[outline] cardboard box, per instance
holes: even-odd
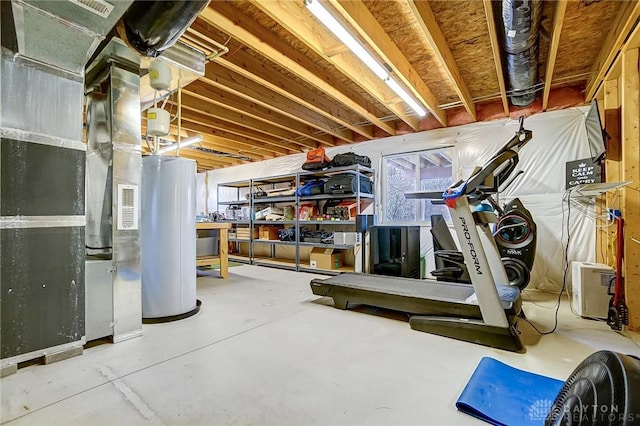
[[[261,226],[258,228],[259,232],[259,239],[270,240],[279,240],[278,231],[282,227],[268,226]]]
[[[281,215],[285,214],[282,208],[272,207],[268,207],[258,211],[254,214],[254,220],[260,220],[264,219],[267,215],[274,214]]]
[[[237,239],[243,239],[258,238],[258,229],[252,228],[236,228],[236,231]]]
[[[343,264],[343,253],[331,248],[314,247],[310,254],[310,268],[326,269],[330,270],[339,269]]]

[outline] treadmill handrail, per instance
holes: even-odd
[[[471,203],[484,200],[491,194],[498,192],[500,183],[505,181],[515,168],[519,161],[518,151],[528,142],[532,139],[532,131],[524,129],[524,118],[520,116],[520,128],[512,138],[492,157],[480,168],[474,171],[470,177],[465,181],[460,181],[450,187],[444,192],[443,197],[448,204],[455,205],[455,200],[462,195],[467,195]]]

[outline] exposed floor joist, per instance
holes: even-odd
[[[214,115],[192,106],[183,104],[183,121],[188,121],[206,126],[206,133],[212,135],[226,138],[253,145],[259,144],[264,148],[274,152],[283,154],[287,152],[291,153],[300,152],[302,149],[314,147],[314,143],[310,141],[293,144],[281,138],[274,137],[256,130],[242,127],[226,121]]]
[[[298,104],[284,97],[277,93],[271,92],[263,86],[245,77],[227,69],[216,63],[209,63],[206,68],[205,76],[199,80],[208,84],[269,109],[292,120],[298,121],[307,126],[317,129],[344,141],[350,143],[355,142],[351,130],[338,129],[335,123],[327,118],[312,111],[307,110]]]
[[[461,75],[456,62],[438,24],[431,8],[427,1],[419,1],[409,0],[408,4],[431,46],[447,74],[457,94],[466,110],[474,122],[476,119],[476,109],[469,90]]]
[[[208,142],[215,143],[219,146],[215,149],[231,152],[229,153],[251,153],[250,157],[254,157],[258,161],[266,157],[270,158],[276,156],[293,154],[294,152],[284,149],[276,148],[272,146],[266,146],[257,142],[249,140],[243,140],[233,139],[229,137],[231,135],[221,135],[223,136],[209,134],[207,126],[197,122],[193,122],[188,119],[183,119],[183,127],[188,129],[189,131],[208,136]],[[223,150],[225,146],[229,149]]]
[[[227,69],[245,77],[266,88],[300,105],[335,122],[338,126],[342,126],[360,135],[366,139],[374,139],[373,125],[364,126],[354,124],[350,118],[344,115],[334,103],[330,102],[301,86],[292,86],[286,77],[275,73],[271,70],[265,69],[264,64],[260,63],[256,58],[246,54],[241,50],[234,53],[233,58],[229,59],[222,57],[216,58],[215,62]]]
[[[500,97],[502,101],[505,116],[509,116],[509,103],[506,92],[506,88],[502,62],[500,44],[498,40],[492,3],[492,0],[483,0],[488,32],[490,37],[492,50],[500,91]]]
[[[640,17],[640,1],[623,1],[620,9],[613,26],[612,26],[596,60],[592,69],[592,76],[587,85],[585,96],[585,101],[591,101],[596,94],[610,69],[624,48],[625,42],[630,33],[634,28]]]
[[[387,34],[361,0],[331,0],[330,2],[334,7],[349,23],[358,33],[378,54],[421,103],[426,106],[429,110],[443,126],[446,126],[446,113],[439,106],[435,96],[420,77],[418,73]]]
[[[335,146],[332,136],[318,130],[296,120],[292,120],[287,117],[277,113],[257,103],[249,101],[238,96],[221,90],[213,85],[211,81],[204,78],[202,78],[188,86],[191,91],[185,91],[186,94],[204,96],[208,102],[216,105],[220,108],[224,108],[232,112],[239,113],[258,121],[262,122],[266,126],[276,127],[295,135],[289,139],[292,141],[301,136],[326,146]],[[259,124],[256,130],[262,130]]]
[[[557,0],[555,4],[555,8],[552,28],[551,33],[551,40],[549,44],[549,49],[547,55],[547,61],[545,75],[545,83],[543,92],[542,107],[543,112],[547,109],[549,96],[553,77],[553,73],[561,35],[567,3],[567,0]]]
[[[201,135],[206,146],[212,149],[227,153],[246,156],[256,161],[261,161],[266,158],[270,158],[274,156],[273,152],[254,148],[248,145],[244,147],[239,144],[220,138],[206,134],[199,129],[197,125],[193,125],[185,122],[182,126],[182,130],[183,138],[191,136],[185,132],[189,132]],[[177,126],[172,125],[170,129],[170,135],[174,138],[166,138],[176,140],[177,130]],[[143,119],[142,131],[146,132],[146,124]]]
[[[272,44],[278,44],[278,39],[271,33],[264,30],[257,31],[261,35],[257,36],[244,28],[255,27],[252,20],[232,6],[222,2],[215,2],[203,10],[199,16],[209,24],[239,40],[244,44],[257,51],[276,64],[291,72],[301,79],[339,102],[347,108],[355,112],[390,135],[396,135],[395,128],[390,124],[383,121],[354,101],[348,96],[338,91],[329,83],[300,64],[300,62],[306,62],[306,58],[301,55],[299,61],[291,58],[296,56],[289,48],[286,55],[282,49],[275,49]]]
[[[226,108],[224,102],[214,100],[208,97],[208,93],[205,89],[202,94],[196,93],[189,90],[183,90],[183,105],[196,108],[203,114],[216,118],[232,122],[241,123],[248,128],[271,136],[287,142],[294,146],[309,147],[315,147],[316,143],[312,141],[299,140],[298,135],[282,128],[271,124],[264,120],[258,119],[240,110]]]
[[[319,0],[388,72],[377,73],[382,76],[388,74],[427,110],[440,107],[441,117],[431,114],[417,121],[419,127],[407,125],[388,105],[404,108],[404,113],[412,119],[416,118],[399,96],[389,91],[383,79],[365,75],[370,70],[312,14],[302,0],[226,0],[212,2],[182,36],[183,41],[202,50],[212,62],[206,65],[206,75],[184,89],[182,124],[197,132],[215,137],[217,146],[239,151],[250,151],[259,158],[270,158],[302,152],[310,148],[348,144],[419,131],[471,123],[473,110],[478,121],[497,119],[508,115],[510,107],[503,71],[504,61],[497,36],[501,31],[499,2],[406,0],[386,2],[365,0]],[[540,88],[540,96],[531,111],[558,109],[584,103],[584,86],[602,98],[602,81],[621,75],[621,52],[633,44],[629,36],[640,12],[638,2],[624,0],[576,1],[563,0],[559,2],[543,2],[543,25],[549,34],[549,43],[541,44],[541,53],[547,72]],[[366,70],[346,75],[335,61]],[[374,96],[362,86],[379,86],[381,96]],[[475,98],[464,96],[465,89]],[[559,19],[564,8],[564,20]]]
[[[266,14],[281,26],[293,34],[303,43],[334,66],[379,102],[387,107],[391,112],[408,125],[415,131],[419,129],[419,120],[415,116],[411,116],[406,113],[404,104],[390,88],[367,68],[362,66],[361,61],[349,52],[331,56],[326,53],[331,46],[333,35],[304,8],[304,4],[285,0],[273,0],[268,2],[253,1],[252,4]]]

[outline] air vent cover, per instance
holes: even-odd
[[[132,185],[118,184],[118,191],[117,222],[117,230],[138,230],[138,212],[139,208],[138,197],[138,185]]]
[[[107,18],[115,7],[111,4],[102,0],[68,0],[68,1],[81,7],[91,12],[104,18]]]

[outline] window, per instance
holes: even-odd
[[[453,147],[412,153],[393,155],[383,157],[384,176],[383,185],[384,200],[383,213],[385,223],[410,222],[420,221],[429,223],[431,215],[442,214],[449,223],[451,219],[448,209],[444,204],[433,204],[430,200],[406,199],[403,193],[418,191],[445,191],[452,183],[452,165]]]

